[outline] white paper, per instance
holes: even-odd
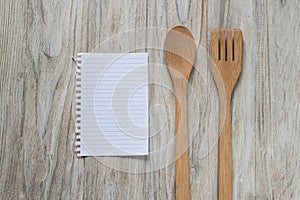
[[[124,54],[106,53],[81,53],[77,55],[81,61],[81,101],[80,144],[78,156],[117,156],[144,155],[148,155],[148,59],[148,53],[128,53]]]

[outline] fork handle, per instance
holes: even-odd
[[[231,129],[231,95],[229,94],[224,98],[220,98],[220,132],[218,146],[218,200],[232,200],[232,152]]]
[[[186,86],[187,88],[186,81],[179,84],[175,88],[177,97],[176,98],[176,163],[175,167],[176,175],[176,200],[190,200],[190,192],[189,169],[189,159],[188,146],[189,144],[188,129],[187,105],[186,98]]]

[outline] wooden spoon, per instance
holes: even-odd
[[[168,67],[168,70],[174,85],[176,97],[176,200],[190,200],[189,166],[189,160],[188,147],[189,143],[188,138],[188,127],[187,110],[186,93],[188,82],[188,80],[192,70],[196,52],[196,48],[193,36],[191,32],[187,28],[183,26],[175,26],[168,32],[164,42],[164,52],[166,63]]]

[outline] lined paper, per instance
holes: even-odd
[[[79,156],[117,156],[144,155],[148,155],[148,57],[147,53],[106,54],[106,53],[99,54],[93,53],[80,53],[78,55],[81,62],[81,106],[80,139],[80,151]]]

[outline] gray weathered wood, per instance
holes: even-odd
[[[291,199],[296,200],[300,198],[300,118],[299,113],[300,89],[300,2],[291,0],[237,1],[195,0],[113,1],[80,0],[64,1],[28,0],[30,1],[2,1],[0,7],[0,147],[0,199],[175,199],[175,175],[173,138],[175,129],[175,100],[172,83],[164,63],[162,47],[165,34],[168,29],[175,25],[183,24],[191,30],[199,47],[194,71],[191,76],[188,92],[189,129],[191,146],[190,151],[190,167],[191,195],[192,199],[217,199],[217,157],[218,121],[218,95],[209,69],[207,53],[211,27],[239,27],[243,30],[244,44],[242,73],[232,98],[233,180],[233,199]],[[121,158],[77,158],[74,153],[74,64],[71,57],[81,51],[96,52],[149,52],[149,111],[150,155],[145,157]],[[131,173],[135,171],[147,173]]]

